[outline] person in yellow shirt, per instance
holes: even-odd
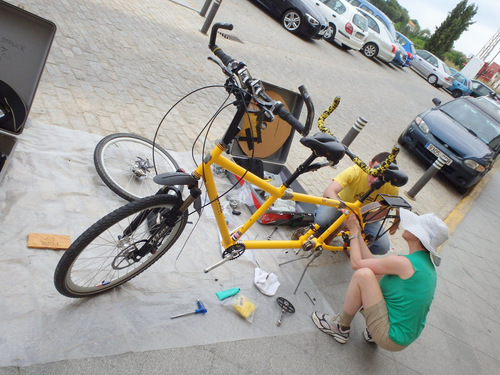
[[[369,175],[356,165],[353,165],[343,171],[333,179],[324,191],[323,197],[338,200],[340,199],[346,202],[355,202],[368,191],[377,178]],[[323,232],[341,215],[340,211],[333,207],[324,206],[320,206],[314,214],[315,222],[320,226],[319,233]],[[386,233],[368,246],[372,254],[381,255],[387,253],[390,248],[390,240]],[[364,205],[372,202],[376,200],[378,194],[398,195],[399,189],[387,182],[380,188],[376,190],[364,201]],[[365,225],[365,235],[375,238],[379,231],[382,221],[371,222]],[[376,168],[388,157],[389,153],[383,152],[373,157],[369,164],[370,168]],[[390,234],[394,234],[398,226],[393,226],[389,231]]]

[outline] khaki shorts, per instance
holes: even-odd
[[[400,351],[408,347],[397,344],[389,338],[388,333],[390,326],[388,318],[388,313],[385,301],[383,300],[376,304],[366,309],[362,309],[361,312],[365,318],[368,330],[377,345],[386,350],[391,351]]]

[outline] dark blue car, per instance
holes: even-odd
[[[440,173],[450,181],[457,190],[465,192],[479,182],[492,167],[500,151],[500,103],[487,96],[476,98],[465,96],[443,104],[436,97],[433,101],[436,107],[417,116],[404,132],[400,136],[398,142],[407,148],[414,154],[429,164],[433,164],[440,155],[446,160],[446,164],[441,168]]]
[[[414,43],[405,36],[402,34],[398,32],[396,32],[396,41],[404,48],[407,53],[407,59],[404,65],[405,66],[411,66],[412,62],[413,62],[416,51],[415,46],[414,48]]]

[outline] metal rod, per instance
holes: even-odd
[[[223,0],[215,0],[205,21],[200,32],[201,32],[206,35],[215,16],[222,1]]]
[[[443,166],[447,164],[448,158],[445,156],[441,155],[428,169],[414,185],[410,190],[404,193],[411,199],[414,200],[416,195],[434,175],[436,175]]]
[[[205,17],[207,11],[210,5],[212,0],[206,0],[202,8],[199,13],[201,15],[199,16]]]
[[[367,120],[361,116],[360,116],[356,122],[349,131],[346,135],[342,141],[342,145],[343,144],[348,147],[352,142],[359,134],[364,127],[367,123]]]

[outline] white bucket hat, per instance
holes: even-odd
[[[433,213],[424,214],[420,216],[406,209],[400,209],[400,216],[402,228],[408,231],[418,238],[422,244],[431,254],[435,265],[439,266],[441,259],[438,253],[437,248],[447,240],[449,236],[449,231],[447,225]]]

